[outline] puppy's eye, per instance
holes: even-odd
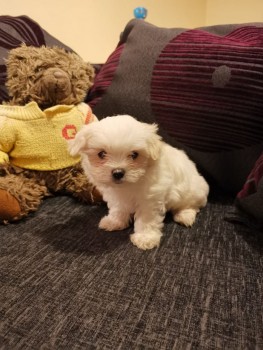
[[[136,159],[138,157],[139,153],[137,151],[133,151],[131,154],[131,158],[134,159]]]
[[[101,151],[98,153],[98,157],[101,159],[104,159],[106,155],[106,152],[105,151]]]

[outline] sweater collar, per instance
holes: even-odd
[[[56,115],[65,113],[69,112],[73,107],[74,109],[74,105],[58,105],[50,107],[42,111],[36,102],[31,102],[23,106],[1,105],[0,106],[0,115],[17,119],[30,120],[42,118],[47,118],[49,119]]]

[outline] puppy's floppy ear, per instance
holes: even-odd
[[[88,134],[86,130],[85,131],[86,126],[84,126],[76,135],[74,139],[69,141],[68,142],[68,147],[70,155],[74,157],[80,154],[86,149],[88,148],[87,139],[88,139],[87,134]]]
[[[157,160],[159,157],[161,149],[162,141],[161,142],[161,137],[157,134],[158,128],[157,124],[150,124],[152,125],[146,124],[148,131],[149,134],[148,135],[147,141],[148,151],[150,156],[153,160]]]

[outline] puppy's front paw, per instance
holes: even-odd
[[[198,210],[194,209],[183,209],[185,210],[181,210],[174,214],[173,218],[175,222],[177,222],[187,227],[192,226],[195,220],[196,216]]]
[[[124,222],[119,219],[111,217],[112,216],[107,215],[102,218],[99,224],[99,228],[108,231],[122,230],[128,227],[129,226],[127,222]]]
[[[130,239],[132,243],[140,249],[145,250],[154,248],[159,246],[161,238],[161,233],[157,232],[151,232],[153,233],[146,232],[148,233],[134,233],[130,235]]]

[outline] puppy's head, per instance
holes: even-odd
[[[128,115],[119,115],[112,117],[107,117],[99,122],[95,122],[84,126],[77,134],[70,146],[70,153],[74,156],[78,154],[82,155],[82,164],[85,171],[92,179],[96,184],[111,185],[118,185],[128,183],[135,183],[141,179],[158,158],[161,150],[161,138],[157,133],[158,128],[156,124],[148,124],[140,122]]]

